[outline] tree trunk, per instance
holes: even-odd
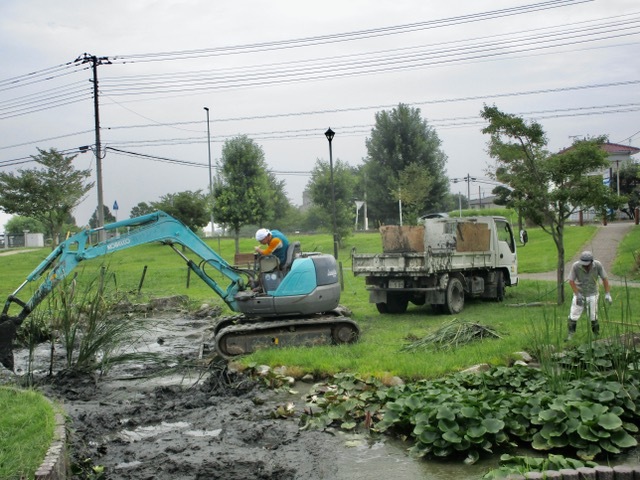
[[[235,254],[236,254],[240,253],[239,244],[239,230],[237,227],[234,231],[234,238],[235,250]]]
[[[564,302],[564,278],[565,252],[563,238],[563,227],[561,224],[556,230],[556,235],[553,236],[556,243],[557,251],[557,301],[558,305],[562,305]]]

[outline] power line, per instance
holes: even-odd
[[[301,38],[231,46],[169,52],[162,52],[142,54],[117,55],[112,56],[117,60],[127,63],[138,62],[147,62],[167,60],[180,60],[223,55],[263,52],[269,50],[274,50],[323,45],[331,43],[359,40],[411,32],[427,29],[439,28],[535,12],[592,2],[594,0],[550,0],[539,3],[447,18],[355,31]]]
[[[105,78],[105,86],[109,95],[116,96],[162,94],[211,90],[268,86],[277,84],[383,73],[389,71],[397,71],[486,59],[492,59],[496,57],[582,44],[640,34],[640,15],[633,18],[628,17],[616,18],[593,25],[586,22],[578,28],[566,25],[505,35],[484,37],[422,46],[338,56],[309,59],[287,62],[272,63],[205,71],[180,72],[131,77]]]
[[[202,168],[209,168],[208,164],[197,162],[174,159],[166,157],[133,152],[111,147],[106,147],[106,149],[122,155],[137,158],[141,158],[166,163]],[[287,175],[308,176],[312,172],[304,171],[285,171],[269,170],[269,172],[279,175]],[[219,170],[219,166],[213,166],[212,168]]]
[[[583,90],[624,86],[630,86],[640,84],[640,80],[629,80],[627,81],[580,85],[523,91],[517,91],[502,93],[494,93],[470,96],[420,100],[406,103],[411,106],[454,103],[458,102],[482,100],[497,98],[564,92],[575,90]],[[216,118],[217,122],[227,122],[253,120],[258,120],[287,117],[306,116],[331,113],[343,113],[356,111],[377,110],[383,110],[397,107],[397,104],[382,104],[318,110],[304,111],[248,116]],[[111,130],[168,126],[176,126],[202,124],[201,120],[193,121],[174,122],[170,123],[164,122],[158,122],[151,124],[116,125],[108,127]]]

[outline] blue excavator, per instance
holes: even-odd
[[[216,323],[213,334],[215,350],[224,358],[250,353],[260,348],[280,346],[352,343],[359,337],[359,329],[356,323],[345,315],[345,309],[339,306],[341,289],[335,257],[327,254],[301,252],[299,242],[291,242],[285,263],[281,265],[275,256],[256,255],[253,267],[242,268],[228,263],[182,222],[162,211],[157,212],[113,223],[94,229],[86,229],[61,242],[27,277],[17,290],[8,296],[0,317],[0,362],[6,369],[14,370],[13,345],[18,327],[55,287],[66,278],[80,263],[135,246],[157,242],[170,247],[185,261],[189,269],[199,277],[237,314],[221,319]],[[40,281],[31,297],[24,302],[17,295],[27,284]],[[209,273],[212,269],[222,275],[229,284],[222,285],[215,281]],[[22,308],[16,316],[8,314],[14,304]],[[200,259],[197,263],[185,254],[186,248]],[[106,240],[93,243],[102,229]]]

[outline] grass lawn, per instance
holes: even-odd
[[[305,372],[330,374],[346,370],[379,376],[398,375],[405,378],[432,378],[478,363],[507,364],[513,352],[529,348],[535,329],[552,322],[554,339],[560,342],[565,334],[565,322],[568,306],[555,306],[556,283],[521,280],[520,286],[508,288],[503,303],[469,300],[463,312],[457,316],[459,320],[487,324],[501,333],[501,340],[490,340],[444,352],[404,353],[399,350],[412,339],[421,338],[452,320],[451,316],[433,314],[428,306],[411,306],[405,315],[381,315],[369,301],[363,278],[355,278],[350,271],[350,255],[353,249],[361,253],[382,251],[378,232],[354,234],[345,241],[339,253],[339,260],[343,270],[344,290],[340,302],[351,310],[362,331],[361,339],[357,344],[338,347],[291,348],[257,352],[243,359],[244,363],[255,362],[296,367]],[[121,291],[136,293],[142,282],[140,302],[150,296],[189,295],[194,308],[204,302],[223,305],[222,300],[194,275],[188,276],[187,265],[168,247],[150,243],[80,264],[78,282],[94,279],[102,265],[108,270],[107,283]],[[520,273],[532,273],[553,270],[557,262],[555,248],[551,237],[538,228],[529,229],[529,243],[518,250]],[[46,248],[27,253],[0,257],[0,267],[4,273],[0,278],[0,292],[10,293],[25,280],[26,276],[49,252]],[[595,234],[597,226],[567,227],[565,237],[565,247],[568,260]],[[291,240],[300,240],[304,251],[333,252],[331,235],[291,235]],[[635,295],[627,295],[619,289],[613,289],[615,304],[606,313],[615,319],[638,307]],[[228,238],[207,239],[209,245],[231,263],[234,252],[234,241]],[[256,242],[250,237],[240,241],[240,252],[251,252]],[[228,280],[211,268],[206,270],[225,288]],[[17,296],[25,301],[30,295],[31,283]],[[533,303],[544,306],[518,308],[511,305]],[[607,323],[603,322],[603,335],[608,333]]]
[[[6,479],[15,478],[32,478],[44,458],[53,438],[55,423],[55,415],[52,405],[40,394],[31,390],[20,390],[12,388],[0,387],[0,441],[0,478]]]
[[[410,306],[405,315],[381,315],[369,301],[363,279],[351,275],[350,254],[354,248],[361,253],[381,252],[380,236],[376,233],[357,233],[346,240],[339,252],[339,261],[343,269],[344,289],[340,303],[352,310],[352,317],[361,327],[361,339],[353,345],[273,349],[260,351],[241,359],[244,364],[263,363],[273,366],[285,365],[301,374],[310,373],[323,376],[345,371],[376,376],[383,380],[396,375],[405,379],[434,378],[480,363],[503,365],[511,361],[515,351],[531,351],[544,343],[563,345],[568,305],[556,306],[556,283],[522,280],[518,286],[507,289],[505,301],[500,303],[470,299],[457,319],[490,326],[500,334],[500,338],[481,341],[443,351],[428,350],[407,352],[402,350],[404,346],[435,331],[452,320],[453,316],[433,314],[428,306]],[[101,266],[107,267],[107,284],[119,291],[129,292],[132,300],[143,301],[148,298],[179,294],[189,295],[194,308],[205,302],[225,306],[221,299],[193,274],[190,278],[186,264],[168,247],[150,243],[84,263],[76,270],[79,284],[88,283],[97,276]],[[614,304],[601,312],[602,337],[639,329],[633,314],[640,310],[640,296],[617,286],[613,290]],[[539,229],[529,229],[529,244],[518,249],[520,273],[533,273],[554,270],[557,264],[555,247],[550,236]],[[0,296],[12,294],[49,253],[50,249],[36,249],[27,253],[0,256]],[[35,412],[22,408],[26,401],[13,390],[1,389],[0,404],[5,412],[14,410],[31,412],[29,423],[42,416],[41,428],[22,432],[32,438],[51,438],[53,427],[50,405],[36,403],[44,400],[32,392],[24,392],[25,398],[35,402]],[[630,263],[629,252],[639,250],[640,231],[637,227],[620,246],[621,253],[613,269],[617,275],[637,275],[636,263]],[[568,261],[596,233],[596,226],[566,228],[565,245]],[[300,240],[304,251],[333,252],[331,234],[318,235],[290,235],[291,240]],[[233,239],[217,238],[206,242],[231,264],[234,254]],[[10,426],[3,422],[0,426],[0,439],[18,447],[26,444],[8,430]],[[584,319],[579,324],[574,342],[584,341],[589,336]],[[240,252],[251,252],[256,241],[248,238],[240,241]],[[37,281],[26,286],[18,295],[22,301],[28,300]],[[221,285],[226,286],[226,279],[211,269],[206,269]],[[36,460],[44,457],[45,447],[43,451],[29,449]],[[20,415],[1,415],[4,419],[19,420]],[[9,454],[0,458],[3,464],[17,455]],[[3,456],[9,447],[0,443]],[[26,459],[18,468],[27,468]],[[18,313],[15,304],[10,313]],[[46,308],[46,299],[40,308]]]

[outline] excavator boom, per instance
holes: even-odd
[[[140,245],[155,242],[170,246],[205,283],[220,296],[232,311],[244,314],[250,320],[225,324],[225,328],[216,330],[216,349],[225,357],[251,352],[267,343],[292,345],[309,343],[309,337],[328,338],[335,343],[354,341],[359,333],[358,325],[339,313],[331,313],[338,305],[340,293],[335,259],[331,255],[315,254],[300,255],[298,241],[292,244],[298,251],[291,249],[287,265],[270,265],[268,261],[257,264],[254,270],[240,269],[229,264],[185,225],[164,212],[159,211],[146,215],[113,223],[100,228],[83,230],[61,243],[29,274],[24,282],[8,297],[0,314],[0,363],[13,371],[13,342],[18,328],[26,318],[60,282],[64,280],[81,262]],[[41,282],[29,299],[23,301],[17,296],[25,286],[36,281]],[[229,280],[227,285],[220,285],[205,272],[206,268],[213,268]],[[102,231],[124,232],[95,243],[91,242]],[[177,246],[186,247],[202,260],[197,264],[180,251]],[[272,321],[268,324],[259,320],[264,317],[277,320],[281,317],[288,317],[286,322]],[[9,312],[14,303],[22,309],[12,317]]]

